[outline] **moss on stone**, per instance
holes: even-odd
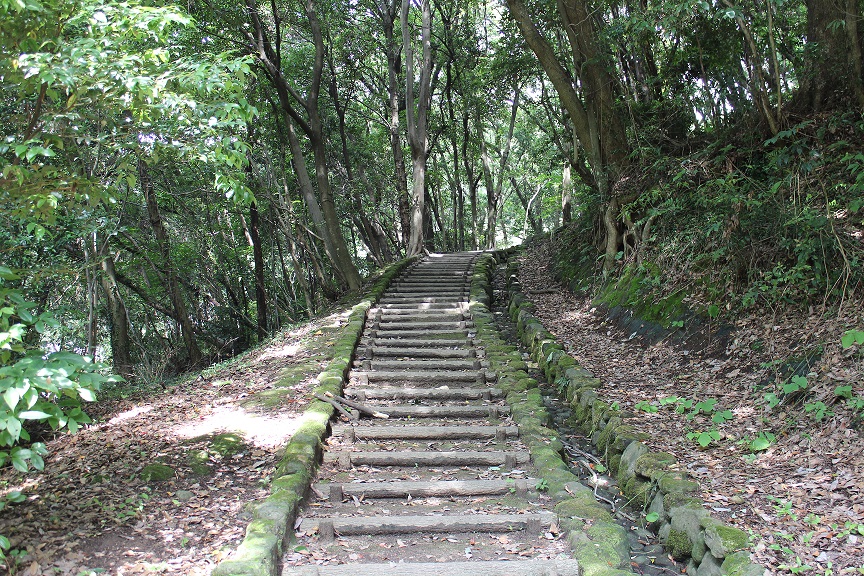
[[[721,570],[729,576],[763,576],[765,569],[758,565],[751,562],[749,553],[745,551],[733,553],[726,556],[721,566]]]
[[[670,531],[665,544],[671,555],[677,560],[688,558],[692,550],[692,541],[686,532],[672,528]]]
[[[705,542],[713,555],[718,558],[722,558],[734,552],[745,549],[749,546],[749,537],[747,533],[737,528],[724,525],[718,522],[712,522],[710,523],[705,523],[704,534]]]
[[[650,479],[656,479],[660,474],[665,472],[668,468],[676,463],[677,459],[671,454],[663,452],[650,452],[640,457],[636,462],[633,470],[637,474]]]
[[[606,509],[601,506],[591,497],[585,497],[581,498],[572,498],[558,503],[555,507],[556,514],[563,518],[573,518],[585,520],[595,520],[612,521],[612,516]]]
[[[168,480],[174,477],[176,473],[172,467],[159,463],[152,463],[143,467],[139,475],[144,482],[158,482]]]
[[[192,450],[187,453],[187,462],[194,475],[199,476],[208,476],[212,473],[212,469],[209,464],[210,458],[209,452],[205,450]]]

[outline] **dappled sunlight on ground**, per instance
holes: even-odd
[[[242,407],[230,406],[221,406],[215,408],[210,414],[198,420],[176,426],[167,431],[167,435],[188,439],[204,436],[210,434],[225,432],[232,432],[237,433],[256,446],[263,447],[274,447],[283,445],[297,429],[301,422],[301,418],[298,414],[266,416],[246,412]]]

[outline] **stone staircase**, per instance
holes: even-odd
[[[483,344],[477,340],[468,303],[475,253],[430,256],[410,267],[388,290],[369,315],[344,396],[388,418],[364,418],[334,426],[310,501],[296,525],[297,543],[283,556],[283,576],[388,576],[415,575],[502,576],[580,575],[567,543],[560,538],[550,499],[536,488],[539,480],[533,477],[529,454],[519,438],[519,429],[509,419],[510,411],[484,358]]]

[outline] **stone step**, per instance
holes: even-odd
[[[474,514],[439,516],[389,516],[322,518],[307,518],[302,520],[299,527],[299,532],[307,534],[318,533],[321,540],[331,542],[335,535],[345,536],[420,533],[505,533],[521,531],[537,534],[557,521],[554,513],[541,513],[539,514],[502,514],[488,515]]]
[[[474,328],[452,329],[439,329],[413,330],[387,327],[375,329],[367,327],[365,334],[366,337],[371,338],[397,339],[401,338],[408,339],[421,339],[425,337],[431,341],[435,336],[439,336],[443,339],[467,338],[469,334],[474,334]]]
[[[320,484],[315,485],[316,490],[331,502],[337,503],[346,498],[354,497],[366,499],[441,497],[498,495],[512,493],[523,496],[527,493],[528,488],[526,479],[516,480],[497,480],[403,481],[338,484],[340,483]]]
[[[376,371],[380,370],[389,371],[443,370],[477,370],[489,366],[477,359],[462,359],[442,358],[440,359],[413,359],[409,360],[397,359],[383,359],[361,360],[355,363],[356,367],[367,370]]]
[[[386,295],[393,295],[418,296],[424,295],[433,296],[446,296],[456,294],[462,294],[468,291],[470,287],[466,285],[450,285],[432,286],[426,283],[406,284],[397,284],[388,288]]]
[[[572,559],[556,559],[554,560],[530,560],[496,561],[421,563],[388,563],[352,564],[321,566],[287,567],[283,569],[282,576],[496,576],[581,576],[581,570],[577,561]]]
[[[473,340],[469,338],[450,339],[442,338],[437,339],[431,338],[426,339],[418,338],[390,338],[381,336],[373,338],[365,338],[363,344],[367,346],[372,346],[376,348],[385,348],[413,347],[430,350],[435,349],[456,349],[473,345]]]
[[[471,358],[476,357],[476,351],[471,348],[433,348],[385,346],[362,346],[358,348],[357,355],[358,358],[369,359],[387,357],[442,359]]]
[[[456,329],[470,328],[474,326],[473,320],[467,319],[460,316],[454,317],[440,317],[407,316],[403,317],[383,316],[383,317],[371,319],[371,329],[385,329],[396,326],[402,329]]]
[[[414,384],[425,383],[437,383],[446,384],[460,382],[466,382],[484,384],[489,378],[485,370],[436,371],[404,370],[376,370],[370,371],[356,370],[351,373],[351,381],[366,383],[376,382],[381,383],[399,381],[406,381]]]
[[[444,304],[451,306],[464,304],[468,301],[458,297],[451,297],[441,296],[433,294],[429,295],[416,294],[416,295],[393,293],[385,293],[379,301],[379,306],[384,306],[392,304],[398,305],[417,304]]]
[[[345,469],[355,466],[364,465],[380,467],[390,466],[401,467],[429,466],[440,467],[479,466],[503,466],[512,468],[529,463],[530,459],[529,454],[525,452],[480,451],[403,451],[383,451],[355,452],[344,451],[328,452],[324,454],[324,462],[332,462]]]
[[[377,309],[384,311],[416,310],[423,311],[431,311],[466,310],[467,308],[463,302],[449,302],[431,303],[427,302],[411,303],[399,303],[383,304],[379,302]]]
[[[435,400],[439,401],[452,400],[466,401],[471,400],[488,400],[501,398],[505,395],[502,390],[497,388],[412,388],[390,387],[378,387],[374,388],[362,389],[354,388],[346,389],[345,393],[363,402],[370,400],[390,399],[403,401],[408,400]]]
[[[359,440],[437,440],[473,438],[479,440],[493,440],[503,441],[509,438],[517,438],[519,434],[518,426],[401,426],[377,424],[366,426],[341,426],[333,428],[333,434],[341,436],[344,441],[353,442]]]
[[[484,405],[421,406],[405,405],[395,405],[391,406],[373,405],[372,407],[392,418],[499,418],[509,416],[510,408],[506,406]]]
[[[442,309],[425,309],[414,307],[394,308],[371,308],[367,314],[368,318],[383,317],[391,317],[395,316],[401,319],[414,316],[424,318],[433,317],[446,318],[450,318],[454,316],[462,319],[465,313],[461,306],[452,306]]]

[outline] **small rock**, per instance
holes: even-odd
[[[175,493],[175,497],[178,501],[185,502],[190,500],[194,497],[194,493],[190,491],[184,490],[179,490]]]

